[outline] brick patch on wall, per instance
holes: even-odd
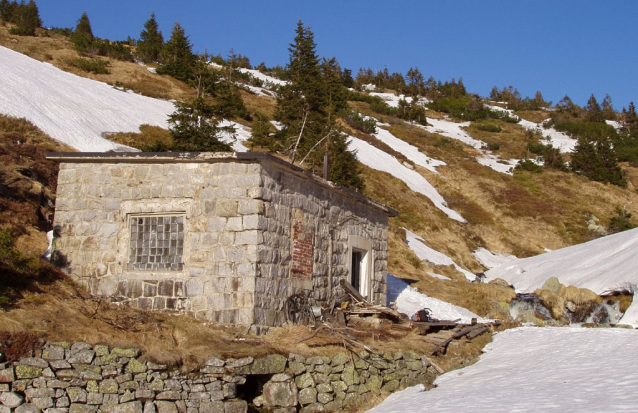
[[[303,222],[295,221],[293,228],[293,254],[292,275],[299,278],[312,279],[313,261],[313,250],[314,228],[303,225]]]

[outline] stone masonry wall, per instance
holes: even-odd
[[[376,208],[325,188],[311,186],[304,178],[271,165],[264,165],[262,175],[263,184],[259,197],[264,203],[263,241],[269,248],[263,251],[257,264],[258,270],[255,299],[256,310],[256,320],[259,324],[274,325],[283,324],[283,314],[280,310],[287,297],[304,289],[310,290],[310,297],[315,304],[328,304],[331,299],[343,293],[339,283],[340,279],[347,279],[349,272],[348,238],[352,236],[359,236],[370,240],[373,257],[371,301],[385,305],[386,297],[388,218],[386,214]],[[312,235],[312,267],[305,270],[313,272],[309,282],[304,282],[304,277],[289,277],[291,261],[295,259],[291,254],[291,246],[296,242],[294,228],[303,228],[304,233]]]
[[[296,354],[285,356],[274,354],[258,359],[250,357],[223,360],[212,357],[201,370],[188,374],[139,358],[142,352],[136,348],[110,348],[105,345],[92,346],[87,343],[50,342],[33,354],[14,363],[0,363],[0,413],[16,412],[79,413],[91,412],[140,413],[240,413],[247,412],[249,403],[257,408],[275,412],[306,412],[333,411],[358,407],[372,395],[390,392],[421,383],[431,383],[436,374],[425,357],[412,351],[376,355],[364,351],[358,354],[340,353],[333,357],[306,357]]]
[[[101,162],[62,162],[60,166],[55,222],[58,233],[54,242],[54,251],[66,257],[66,271],[95,295],[107,296],[116,301],[150,310],[170,310],[186,312],[198,318],[220,322],[262,326],[276,326],[284,323],[283,304],[288,297],[303,290],[310,290],[313,304],[325,304],[340,293],[339,280],[349,275],[349,239],[354,236],[370,241],[372,258],[371,300],[384,304],[387,261],[388,216],[381,209],[326,185],[319,185],[302,173],[272,162],[225,159],[212,162],[194,162],[138,163],[108,160]],[[292,265],[296,258],[298,266],[296,273]]]
[[[132,163],[62,163],[59,176],[55,223],[59,231],[55,247],[68,261],[67,271],[74,279],[87,286],[92,294],[108,296],[131,305],[154,310],[176,310],[190,313],[196,317],[223,322],[250,324],[254,323],[254,299],[257,253],[261,239],[258,227],[264,202],[254,199],[260,180],[260,164],[237,162],[140,164]],[[158,214],[174,214],[184,217],[183,269],[179,271],[128,271],[127,266],[129,255],[130,229],[126,217],[149,213]]]

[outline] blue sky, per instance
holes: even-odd
[[[462,79],[469,91],[487,96],[493,86],[514,86],[525,96],[533,96],[537,90],[555,103],[568,94],[578,105],[584,105],[592,92],[600,103],[608,92],[617,111],[632,101],[638,102],[637,52],[638,28],[638,1],[491,1],[401,1],[351,0],[330,1],[274,0],[269,1],[163,0],[93,1],[67,0],[38,0],[37,4],[45,26],[74,27],[82,12],[87,11],[95,35],[113,40],[138,38],[146,20],[154,11],[166,40],[176,20],[184,27],[196,51],[226,56],[231,49],[248,57],[254,66],[264,61],[267,66],[284,65],[288,62],[288,46],[293,40],[297,21],[301,20],[314,31],[318,54],[323,57],[336,57],[342,67],[352,69],[355,75],[360,67],[404,73],[411,67],[418,67],[425,77],[433,76],[437,80]]]

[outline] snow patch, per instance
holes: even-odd
[[[486,272],[486,281],[502,278],[515,287],[517,293],[530,293],[542,286],[549,277],[557,277],[561,283],[567,286],[571,285],[581,288],[586,288],[600,295],[619,290],[626,290],[629,286],[638,284],[638,229],[633,229],[584,243],[534,256],[505,263]]]
[[[409,169],[400,163],[396,158],[364,141],[349,135],[349,142],[351,150],[357,150],[356,156],[359,161],[373,169],[386,172],[403,181],[410,189],[423,195],[430,199],[436,207],[442,211],[450,218],[460,222],[466,222],[464,218],[457,212],[449,208],[444,199],[432,185],[421,175],[417,172]]]
[[[444,254],[437,251],[427,246],[424,239],[412,232],[404,228],[406,232],[406,242],[411,250],[422,260],[426,260],[436,265],[440,265],[447,266],[452,265],[458,271],[464,274],[468,280],[473,281],[476,279],[476,275],[460,267],[450,258]]]
[[[510,160],[502,160],[496,155],[482,148],[487,145],[483,142],[473,138],[462,128],[470,126],[470,122],[457,123],[444,119],[427,118],[428,126],[416,125],[432,133],[439,134],[462,142],[480,152],[482,156],[476,158],[478,162],[482,165],[489,167],[498,172],[512,175],[512,168],[519,162],[516,159]]]
[[[471,323],[472,318],[476,318],[480,322],[488,321],[468,310],[437,299],[418,292],[414,287],[410,287],[406,282],[388,273],[388,301],[393,300],[398,311],[411,317],[418,311],[424,308],[431,309],[431,316],[440,320],[458,320],[462,323]],[[392,304],[389,301],[388,305]]]
[[[102,137],[103,132],[138,132],[140,124],[147,124],[167,128],[167,118],[175,109],[171,102],[120,91],[106,84],[88,79],[65,72],[47,63],[43,63],[4,47],[0,48],[0,113],[28,119],[54,139],[81,151],[130,151],[134,149],[110,141]]]
[[[446,165],[445,162],[431,158],[423,153],[416,147],[396,137],[391,133],[389,131],[382,128],[377,128],[376,131],[372,136],[383,142],[398,152],[402,153],[404,155],[410,160],[416,164],[421,166],[433,172],[438,174],[436,167]]]
[[[518,259],[516,256],[509,254],[502,254],[494,253],[483,247],[480,247],[474,251],[473,254],[478,261],[485,267],[489,269],[494,268],[506,263],[509,263]]]
[[[438,377],[435,382],[436,387],[426,392],[421,385],[395,393],[379,405],[368,411],[382,413],[404,413],[428,411],[445,412],[473,411],[480,412],[512,412],[533,411],[554,412],[577,411],[634,411],[638,402],[638,394],[635,390],[638,379],[638,348],[635,344],[638,337],[638,332],[624,329],[541,328],[522,327],[495,334],[493,343],[488,344],[477,363],[459,370],[455,370]]]

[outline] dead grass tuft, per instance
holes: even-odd
[[[159,142],[167,146],[171,146],[173,142],[172,136],[169,131],[160,127],[144,124],[139,127],[140,133],[130,132],[119,132],[107,135],[107,138],[115,142],[135,148],[149,147]]]
[[[0,331],[0,352],[4,354],[7,362],[13,362],[25,357],[31,357],[33,352],[41,348],[43,344],[38,336],[28,331],[8,331]]]

